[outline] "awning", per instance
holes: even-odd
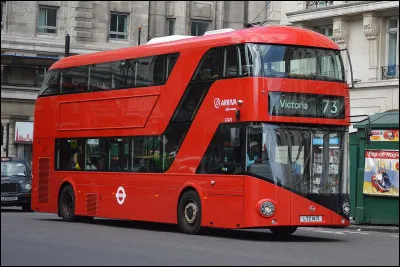
[[[34,56],[15,55],[5,54],[1,54],[1,65],[8,65],[29,66],[34,66],[49,67],[60,58],[56,57]]]

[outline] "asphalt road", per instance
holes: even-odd
[[[180,233],[175,225],[100,219],[96,219],[91,223],[65,223],[54,214],[38,213],[24,213],[17,209],[1,209],[1,265],[142,265],[305,265],[309,266],[320,265],[340,265],[399,266],[399,233],[364,232],[342,229],[301,228],[293,235],[286,239],[275,238],[268,230],[225,230],[205,229],[201,235],[193,236]]]

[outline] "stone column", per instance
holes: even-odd
[[[222,29],[224,24],[224,1],[216,1],[216,17],[215,19],[216,29]]]
[[[156,37],[166,36],[166,4],[169,2],[159,1],[149,1],[149,39]]]
[[[340,49],[349,49],[348,44],[349,33],[350,33],[348,21],[345,18],[341,17],[334,17],[333,20],[333,37],[332,39],[339,45]],[[343,63],[345,71],[345,78],[346,76],[348,82],[351,82],[350,69],[348,58],[346,53],[342,53]]]
[[[369,72],[368,79],[371,81],[376,81],[378,78],[378,65],[379,43],[380,23],[380,19],[373,14],[372,12],[368,12],[363,14],[363,24],[364,34],[367,39],[369,43]]]
[[[93,14],[93,9],[94,5],[93,1],[72,1],[72,13],[70,21],[71,21],[71,27],[70,32],[71,38],[71,42],[92,42]]]
[[[248,2],[244,1],[224,1],[224,15],[223,28],[243,29],[244,23],[248,23],[249,22],[247,17],[249,13],[245,11],[248,10]]]

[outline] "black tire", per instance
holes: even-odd
[[[23,205],[22,207],[22,211],[26,212],[30,212],[34,211],[31,209],[31,205],[29,204],[27,205]]]
[[[272,227],[271,226],[270,230],[274,235],[278,236],[282,236],[282,237],[291,235],[292,234],[297,230],[297,227],[288,226],[282,227],[284,226]]]
[[[201,225],[202,210],[200,198],[196,192],[191,190],[184,193],[181,197],[179,201],[178,208],[178,224],[181,231],[187,234],[195,235],[200,231]]]
[[[75,199],[74,192],[71,186],[67,184],[62,190],[59,196],[58,206],[59,212],[59,216],[63,218],[65,221],[69,222],[76,221],[77,217],[75,215]]]

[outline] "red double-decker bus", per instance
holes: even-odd
[[[56,213],[66,221],[87,220],[96,217],[115,218],[178,224],[183,233],[196,234],[201,227],[236,228],[269,228],[274,234],[291,235],[298,227],[307,226],[345,227],[349,224],[348,151],[349,93],[339,48],[335,42],[320,34],[300,28],[281,26],[252,28],[110,51],[67,57],[56,62],[48,72],[35,106],[32,207],[35,211]]]

